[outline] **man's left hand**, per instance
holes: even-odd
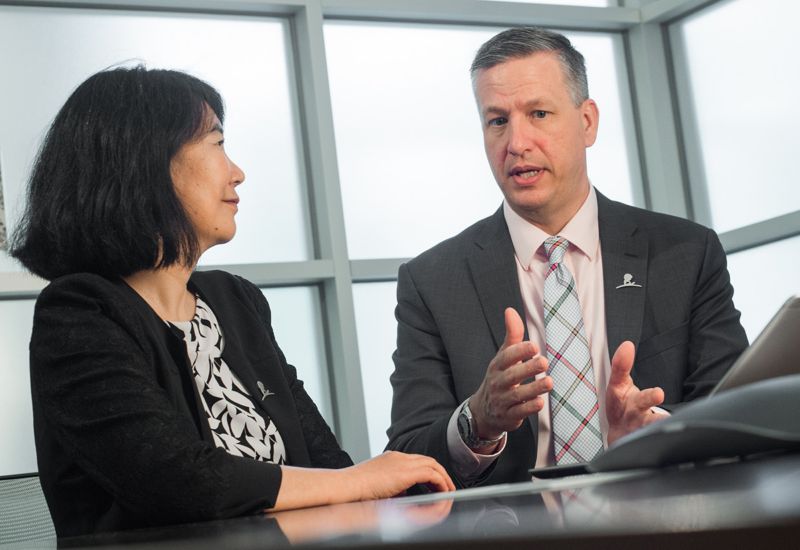
[[[635,354],[635,348],[632,342],[626,340],[617,349],[611,361],[611,372],[606,393],[606,413],[609,426],[608,437],[609,445],[621,437],[641,427],[670,416],[666,413],[658,412],[652,410],[664,401],[664,391],[658,387],[641,390],[635,385],[630,374],[633,365]]]

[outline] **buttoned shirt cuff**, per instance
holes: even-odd
[[[447,444],[451,460],[452,468],[461,481],[467,483],[476,479],[489,468],[506,447],[507,435],[503,437],[496,452],[488,455],[478,454],[474,452],[465,444],[458,431],[457,419],[463,403],[455,409],[448,423],[447,430]]]

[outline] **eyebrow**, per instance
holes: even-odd
[[[490,106],[483,110],[482,111],[482,116],[485,117],[492,115],[505,116],[508,114],[508,110],[497,107]]]
[[[548,101],[542,98],[535,98],[525,103],[526,110],[534,110],[548,105]]]
[[[214,125],[209,129],[208,133],[218,132],[222,134],[224,134],[224,130],[220,123],[214,123]]]
[[[526,111],[535,110],[547,106],[547,101],[541,98],[535,98],[524,103],[524,107]],[[489,106],[482,111],[483,117],[491,114],[500,115],[507,115],[510,110],[494,106]]]

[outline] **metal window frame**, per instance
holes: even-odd
[[[702,221],[708,205],[703,203],[705,182],[695,176],[695,141],[680,108],[686,97],[675,77],[675,64],[681,62],[669,40],[669,25],[718,0],[623,0],[619,6],[596,7],[474,0],[120,0],[0,0],[0,6],[88,9],[278,17],[289,19],[292,58],[299,110],[310,221],[316,258],[310,261],[210,266],[201,269],[221,268],[243,276],[261,287],[311,285],[319,287],[334,416],[334,427],[343,445],[357,461],[370,455],[352,292],[352,284],[396,280],[398,266],[407,258],[352,260],[348,256],[323,34],[325,20],[353,20],[399,22],[424,24],[502,26],[537,25],[560,29],[622,33],[624,47],[619,60],[627,69],[642,183],[634,191],[635,201],[644,207]],[[800,234],[800,211],[722,234],[721,239],[730,253]],[[35,298],[45,282],[23,272],[0,273],[0,300]]]
[[[704,225],[712,226],[710,201],[700,142],[700,130],[697,124],[696,111],[688,79],[676,76],[689,74],[686,59],[689,54],[680,40],[675,39],[675,24],[697,12],[724,0],[691,0],[684,2],[673,0],[662,0],[642,9],[642,14],[661,26],[665,46],[671,58],[672,101],[678,138],[683,141],[681,149],[685,156],[683,162],[684,171],[683,180],[688,202],[692,208],[688,217]],[[730,254],[800,235],[800,209],[720,233],[720,239],[726,252]]]

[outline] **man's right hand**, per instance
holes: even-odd
[[[523,341],[524,333],[524,323],[514,308],[506,308],[505,313],[506,336],[502,346],[489,365],[482,383],[476,393],[470,398],[469,406],[473,416],[478,436],[483,439],[495,439],[505,432],[517,429],[526,417],[540,411],[545,404],[540,395],[551,390],[553,385],[552,378],[546,376],[528,383],[522,383],[547,370],[547,359],[539,354],[537,346],[529,341]]]

